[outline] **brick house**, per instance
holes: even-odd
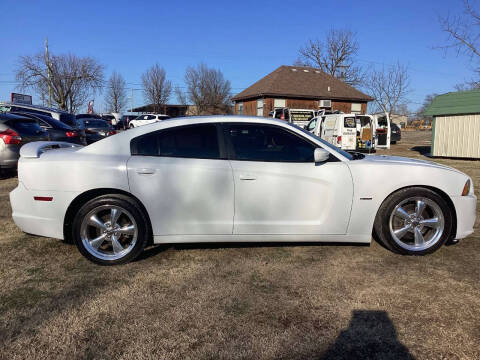
[[[347,113],[357,113],[365,114],[367,110],[367,103],[374,99],[340,80],[317,69],[309,67],[291,66],[282,65],[278,68],[232,98],[235,104],[234,113],[238,115],[251,115],[268,117],[270,111],[278,107],[285,107],[301,109],[322,109],[337,110]]]

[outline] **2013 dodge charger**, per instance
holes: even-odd
[[[119,264],[134,260],[148,243],[263,241],[328,241],[370,243],[373,229],[387,247],[396,252],[409,255],[423,255],[435,251],[448,240],[464,238],[473,232],[476,202],[471,178],[457,170],[431,162],[396,157],[353,154],[344,152],[300,128],[280,120],[252,117],[219,116],[177,119],[154,123],[117,134],[85,147],[55,142],[36,142],[22,146],[18,172],[19,185],[10,195],[14,221],[26,233],[74,241],[82,255],[98,264]]]

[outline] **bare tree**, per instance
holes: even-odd
[[[153,105],[155,113],[161,112],[162,106],[165,106],[169,99],[172,91],[172,86],[171,81],[166,79],[166,73],[164,69],[157,64],[155,64],[142,75],[142,82],[144,94],[146,100]]]
[[[354,86],[362,83],[364,79],[364,75],[361,67],[356,65],[354,60],[358,52],[359,47],[355,33],[349,30],[341,29],[331,29],[326,35],[324,40],[315,39],[309,40],[307,44],[299,49],[299,58],[295,64],[300,65],[316,67],[329,74],[344,81],[349,84]]]
[[[480,65],[480,10],[474,8],[469,0],[463,0],[463,15],[440,17],[440,24],[441,28],[447,35],[447,44],[437,47],[446,50],[453,49],[457,55],[466,55],[472,61]],[[460,84],[456,86],[457,90],[465,90],[473,88],[480,88],[480,67],[476,67],[474,71],[476,74],[476,79],[464,84]]]
[[[424,113],[425,111],[433,101],[436,96],[438,96],[438,94],[437,93],[433,93],[425,96],[425,98],[422,104],[418,109],[415,114],[416,119],[422,119],[428,123],[431,123],[433,118],[430,116],[425,116]]]
[[[200,64],[195,67],[188,67],[185,76],[185,82],[187,86],[185,97],[187,101],[194,105],[196,110],[196,115],[215,114],[222,114],[231,113],[230,98],[231,100],[231,89],[230,82],[224,79],[223,73],[220,70],[209,68],[204,64]]]
[[[186,94],[183,92],[179,86],[176,86],[175,89],[175,94],[179,103],[179,104],[183,105],[187,105],[188,102],[186,98]]]
[[[107,83],[107,87],[105,97],[105,102],[110,112],[119,113],[125,108],[127,102],[126,83],[122,76],[114,70]]]
[[[406,97],[409,91],[410,84],[409,79],[408,69],[407,67],[397,63],[397,64],[379,69],[372,68],[369,73],[366,80],[365,85],[371,96],[375,97],[375,103],[377,110],[385,112],[389,114],[389,116],[404,103],[406,102]]]
[[[20,89],[30,88],[35,92],[43,99],[47,99],[51,96],[52,100],[60,109],[67,110],[73,113],[83,104],[84,104],[89,96],[93,96],[96,92],[100,92],[103,84],[104,75],[103,74],[104,67],[94,59],[89,57],[79,57],[73,54],[44,56],[46,55],[39,53],[32,56],[21,56],[18,62],[16,72],[16,80],[20,82]]]

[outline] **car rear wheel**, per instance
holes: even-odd
[[[397,253],[408,255],[424,255],[434,252],[444,244],[452,235],[453,223],[452,211],[448,204],[440,195],[429,189],[417,187],[413,187],[400,190],[387,198],[380,208],[375,221],[375,230],[380,239],[388,248]]]
[[[130,124],[129,127],[131,129],[133,129],[135,126],[132,124]]]
[[[143,250],[150,236],[148,222],[145,215],[137,202],[126,196],[117,194],[101,196],[93,199],[82,206],[75,218],[73,229],[75,243],[81,254],[91,261],[103,265],[113,265],[126,263],[136,258]]]

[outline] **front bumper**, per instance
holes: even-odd
[[[63,239],[63,228],[64,218],[68,206],[77,194],[69,192],[47,191],[29,191],[20,181],[19,184],[10,194],[10,201],[12,209],[12,216],[15,223],[21,230],[27,233],[54,238]],[[52,201],[40,201],[34,200],[34,196],[45,197],[53,197]]]
[[[476,212],[477,198],[475,195],[470,195],[466,196],[452,196],[451,199],[454,205],[456,213],[457,223],[457,231],[454,239],[460,239],[464,238],[473,233],[473,227],[475,223],[476,216]]]

